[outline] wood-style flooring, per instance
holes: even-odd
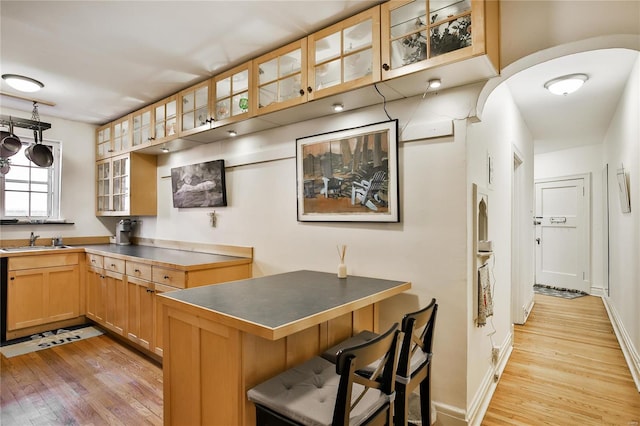
[[[635,386],[610,322],[601,298],[588,296],[570,300],[549,296],[536,295],[534,307],[526,325],[516,326],[513,352],[498,385],[482,424],[486,426],[503,425],[557,425],[561,426],[580,425],[605,425],[636,426],[640,425],[640,394]]]
[[[162,425],[162,367],[141,354],[115,341],[106,334],[71,343],[11,358],[1,357],[0,384],[0,425],[5,426],[50,425]]]
[[[588,296],[572,300],[536,295],[536,304],[525,326],[516,326],[514,349],[482,424],[486,426],[503,425],[551,425],[566,426],[604,425],[637,426],[640,419],[640,395],[634,385],[601,299]],[[2,356],[0,375],[0,425],[5,426],[42,425],[123,425],[162,424],[162,371],[160,366],[139,353],[124,346],[106,335],[84,340],[8,359]]]

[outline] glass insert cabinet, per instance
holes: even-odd
[[[211,117],[209,105],[210,79],[195,86],[180,92],[179,101],[181,122],[180,129],[180,136],[187,135],[210,128]]]
[[[221,74],[213,78],[213,87],[214,91],[213,102],[214,119],[213,126],[218,126],[248,118],[254,115],[250,100],[253,89],[252,80],[252,60]]]
[[[467,58],[485,52],[484,39],[484,1],[458,0],[403,0],[384,3],[381,7],[382,35],[381,57],[383,79],[391,78],[446,63]],[[474,27],[472,32],[472,24],[478,22]]]

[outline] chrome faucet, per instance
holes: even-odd
[[[37,235],[34,235],[34,232],[31,232],[30,238],[29,241],[29,245],[31,246],[35,246],[36,240],[41,236]]]

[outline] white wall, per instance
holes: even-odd
[[[606,293],[606,281],[604,263],[607,254],[603,252],[604,245],[603,186],[603,169],[605,164],[603,160],[603,145],[590,145],[564,150],[535,155],[535,162],[534,175],[535,179],[551,178],[584,174],[589,174],[591,179],[591,204],[590,208],[591,216],[590,232],[591,236],[590,261],[591,267],[589,275],[591,283],[591,293],[595,295],[601,295]]]
[[[44,239],[56,236],[101,236],[110,235],[114,232],[107,228],[95,215],[95,203],[94,199],[95,189],[95,130],[96,126],[88,124],[40,115],[41,121],[51,123],[52,127],[44,132],[43,136],[45,140],[58,141],[62,142],[61,217],[75,223],[74,225],[20,225],[2,226],[0,238],[5,239],[26,239],[32,231]],[[30,119],[32,114],[3,108],[0,113],[13,116]],[[33,133],[25,129],[15,128],[16,135],[33,138]]]
[[[609,214],[610,262],[610,296],[608,300],[612,308],[614,320],[620,323],[623,350],[627,349],[627,355],[635,364],[636,383],[640,389],[640,309],[640,285],[640,191],[640,125],[638,121],[640,114],[640,58],[634,66],[623,95],[607,132],[604,143],[604,157],[609,166]],[[616,171],[622,164],[630,179],[631,213],[622,213],[620,207]]]
[[[511,281],[511,193],[514,145],[522,156],[525,180],[532,183],[527,187],[532,188],[533,148],[531,136],[506,85],[502,84],[489,97],[484,109],[482,122],[470,126],[468,134],[467,151],[468,166],[467,195],[470,214],[468,226],[475,220],[471,204],[472,184],[476,183],[488,192],[489,237],[493,244],[493,256],[491,260],[494,304],[494,315],[485,327],[474,327],[473,318],[468,316],[467,406],[472,417],[492,391],[494,369],[491,363],[491,350],[493,346],[500,347],[502,351],[509,350],[512,336],[511,300],[512,296]],[[529,219],[521,221],[524,228],[522,246],[522,257],[529,260],[533,240]],[[494,172],[492,183],[488,183],[487,153],[493,158]],[[469,258],[473,257],[471,235],[468,235]],[[524,194],[525,199],[531,200],[529,189],[529,194]],[[481,420],[472,418],[472,423]],[[528,210],[532,207],[529,200]],[[476,273],[470,268],[470,274]]]

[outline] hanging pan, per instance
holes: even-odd
[[[20,151],[22,144],[20,140],[13,132],[13,124],[10,120],[9,127],[9,132],[0,132],[0,157],[9,157],[14,155]]]
[[[25,155],[35,164],[40,167],[50,167],[53,163],[53,155],[49,147],[43,144],[42,143],[42,131],[43,130],[39,129],[39,135],[40,143],[38,143],[38,138],[35,138],[36,142],[27,148]]]

